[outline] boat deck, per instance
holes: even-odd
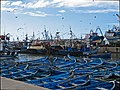
[[[0,77],[0,81],[2,81],[0,83],[1,87],[0,85],[0,90],[48,90],[48,89],[41,87],[29,84],[23,82],[10,79],[4,77]]]

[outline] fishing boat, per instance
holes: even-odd
[[[62,59],[58,58],[55,59],[54,64],[56,66],[59,68],[61,68],[71,66],[75,64],[76,63],[76,59],[71,57],[70,58],[69,54],[67,59],[66,56]]]
[[[112,72],[110,77],[106,78],[109,79],[115,79],[119,81],[120,81],[120,72],[119,71],[116,71]]]
[[[14,74],[14,75],[23,71],[27,69],[28,68],[28,64],[23,64],[25,65],[20,65],[11,67],[6,69],[2,69],[1,72],[1,76],[5,77],[9,77],[9,76]]]
[[[116,66],[118,67],[115,67],[109,70],[112,72],[112,75],[108,78],[112,79],[110,78],[114,79],[118,79],[119,81],[120,75],[120,71],[119,73],[120,69],[120,66]]]
[[[53,82],[57,81],[61,81],[68,78],[70,76],[70,72],[64,72],[60,74],[47,77],[38,79],[36,80],[29,80],[25,82],[28,83],[37,85],[41,85],[49,82],[49,83],[55,81]]]
[[[102,58],[106,59],[111,58],[111,53],[98,53],[100,54],[95,54],[89,55],[89,58]]]
[[[102,70],[98,72],[96,72],[91,74],[91,78],[104,79],[105,79],[109,78],[112,74],[113,73],[107,70]]]
[[[82,49],[72,48],[73,47],[68,47],[65,49],[59,49],[59,50],[55,48],[51,48],[50,50],[51,54],[56,55],[58,55],[67,56],[68,54],[72,56],[85,56],[90,54],[94,54],[98,52],[99,48],[91,49],[89,48],[91,47],[86,47],[86,45],[84,45],[80,48]]]
[[[21,50],[19,53],[32,54],[38,54],[45,55],[47,51],[44,49],[27,49],[23,51]]]
[[[85,39],[86,41],[90,41],[89,44],[95,46],[102,43],[104,38],[102,31],[100,28],[101,27],[97,27],[95,32],[92,30],[90,30],[90,34],[86,34]],[[97,31],[99,30],[101,35],[99,35]]]
[[[63,90],[66,89],[64,90],[68,89],[67,90],[69,89],[73,89],[79,86],[82,86],[88,83],[89,81],[89,76],[85,76],[87,75],[75,78],[72,78],[60,81],[48,83],[41,85],[40,86],[50,89],[58,89],[58,88]]]
[[[87,74],[85,75],[89,74],[89,75],[94,73],[98,71],[99,70],[89,69],[76,68],[74,71],[74,75],[78,76],[80,75],[84,75]]]
[[[2,70],[0,71],[5,70],[14,66],[16,64],[14,63],[9,63],[9,64],[5,62],[1,61],[0,66],[0,70]]]
[[[107,90],[105,89],[110,90],[114,90],[114,89],[116,86],[116,81],[106,81],[94,80],[90,80],[90,84],[89,85],[77,88],[76,90]]]
[[[109,70],[115,69],[117,67],[117,63],[115,62],[108,62],[104,60],[103,59],[103,63],[100,67],[99,65],[99,69],[103,69],[104,71],[104,69]]]
[[[117,66],[114,67],[109,69],[111,71],[120,71],[120,67],[117,63]]]
[[[101,58],[97,58],[95,59],[91,59],[93,60],[83,65],[82,64],[82,68],[95,68],[101,66],[103,64],[103,60]]]
[[[16,74],[12,74],[11,77],[13,79],[22,81],[23,80],[28,77],[31,77],[35,75],[38,71],[39,70],[33,69],[32,70],[28,70],[22,71]]]
[[[0,60],[10,59],[15,58],[18,56],[18,52],[12,51],[1,51],[0,54]]]
[[[120,45],[120,27],[118,27],[114,25],[112,29],[105,32],[105,36],[107,40],[108,40],[111,45],[116,44],[116,45]]]

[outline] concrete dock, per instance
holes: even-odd
[[[48,89],[34,85],[25,83],[23,82],[10,79],[4,77],[0,77],[0,82],[1,80],[0,85],[0,90],[48,90]]]
[[[120,53],[120,47],[116,47],[104,46],[105,47],[100,47],[100,48],[99,52],[102,53],[106,51],[113,53]]]

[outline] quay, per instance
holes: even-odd
[[[0,90],[50,90],[48,89],[34,85],[25,83],[23,82],[10,79],[4,77],[0,77],[0,81],[2,81],[0,83],[1,87],[0,85]]]
[[[113,46],[103,46],[99,48],[101,49],[97,52],[101,53],[105,52],[105,51],[113,53],[120,53],[120,47],[118,45],[117,47]]]

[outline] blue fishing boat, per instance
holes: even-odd
[[[112,75],[108,78],[117,79],[119,80],[120,76],[120,66],[118,64],[118,66],[110,69],[108,70],[112,72]]]
[[[109,70],[115,69],[117,67],[117,63],[115,62],[108,62],[102,59],[103,61],[103,63],[100,67],[99,65],[99,69],[103,69],[104,71],[104,69]]]
[[[89,69],[76,68],[74,71],[74,75],[78,76],[81,75],[89,74],[89,75],[94,73],[98,71],[99,70]]]
[[[103,54],[99,53],[101,54],[95,54],[89,55],[89,58],[105,58],[106,59],[111,58],[111,53],[101,53]]]
[[[13,79],[22,81],[24,79],[28,77],[31,77],[35,75],[38,71],[39,70],[33,69],[32,70],[28,70],[22,71],[16,74],[11,74],[11,78]]]
[[[76,90],[107,90],[105,89],[110,90],[114,90],[114,89],[116,86],[116,81],[110,81],[112,82],[108,81],[104,81],[94,80],[90,80],[90,84],[89,85],[77,88]]]
[[[109,79],[115,79],[119,81],[120,81],[120,72],[119,71],[116,71],[112,72],[110,77],[107,78]]]
[[[85,64],[88,62],[86,58],[76,58],[76,62],[78,63]]]
[[[68,55],[68,58],[64,57],[63,59],[57,58],[55,59],[54,64],[55,66],[59,68],[68,67],[74,65],[76,63],[76,59],[71,57]]]
[[[5,73],[3,72],[13,72],[22,71],[28,68],[29,65],[27,64],[20,65],[22,64],[18,65],[17,63],[17,67],[15,63],[11,63],[13,64],[5,64],[5,66],[1,66],[0,69],[1,67],[1,75]]]
[[[107,70],[102,70],[98,72],[96,72],[91,74],[91,78],[104,79],[105,79],[109,78],[112,74],[113,73]]]
[[[94,68],[98,67],[103,64],[103,60],[101,58],[97,58],[95,59],[91,59],[93,60],[83,65],[82,64],[82,68]]]
[[[89,76],[85,76],[87,75],[75,78],[70,78],[65,80],[53,82],[40,85],[40,86],[50,89],[54,90],[55,89],[65,90],[63,89],[67,90],[65,89],[69,90],[67,89],[73,89],[79,86],[82,86],[88,83],[89,83]]]
[[[53,82],[57,81],[61,81],[66,79],[70,76],[70,72],[63,72],[63,73],[53,76],[51,76],[39,79],[35,80],[31,80],[25,81],[28,83],[37,85],[41,85],[47,83],[45,82],[49,83],[47,82],[51,82],[55,81]]]
[[[120,71],[120,67],[118,63],[117,66],[114,67],[109,69],[111,71]]]
[[[9,63],[9,64],[5,62],[5,63],[1,61],[0,66],[0,70],[5,70],[9,68],[14,66],[16,64],[14,63]]]
[[[21,72],[26,70],[28,68],[28,64],[26,64],[24,65],[14,66],[10,68],[6,69],[2,69],[1,74],[1,76],[6,77],[7,77],[14,74],[14,75]]]

